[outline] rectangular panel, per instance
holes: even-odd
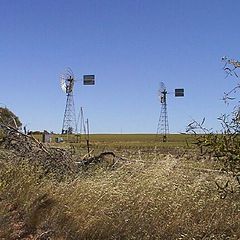
[[[83,78],[83,84],[86,85],[95,85],[95,75],[84,75]]]
[[[183,97],[184,95],[184,89],[175,89],[175,96],[178,97]]]

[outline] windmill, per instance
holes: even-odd
[[[65,73],[60,76],[60,81],[61,87],[64,93],[66,93],[67,98],[65,108],[63,121],[62,130],[62,134],[71,134],[77,131],[76,127],[77,129],[76,120],[75,109],[74,104],[74,100],[73,93],[75,80],[74,75],[71,69],[72,68],[67,68],[65,72]]]
[[[65,108],[63,121],[62,130],[62,134],[68,134],[77,133],[77,124],[75,111],[74,102],[73,92],[75,83],[77,81],[74,76],[73,72],[71,68],[67,68],[65,72],[60,77],[60,84],[62,89],[64,93],[66,93],[67,98]],[[95,85],[95,75],[83,75],[83,85]]]
[[[157,136],[162,136],[162,141],[165,142],[167,141],[167,134],[169,134],[169,127],[167,109],[167,94],[170,94],[170,92],[168,92],[164,83],[162,81],[160,84],[160,87],[158,91],[158,95],[161,105],[161,111],[158,123],[157,132]],[[184,95],[184,89],[180,88],[182,89],[175,89],[175,97],[183,97]]]

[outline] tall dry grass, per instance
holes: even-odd
[[[29,163],[23,162],[17,166],[3,161],[0,167],[0,239],[116,239],[240,239],[240,203],[238,194],[228,194],[226,198],[222,199],[216,190],[214,180],[225,182],[227,176],[214,171],[202,171],[197,168],[203,168],[204,164],[167,156],[159,156],[155,159],[143,159],[139,161],[125,164],[114,170],[105,169],[100,167],[80,173],[75,176],[71,176],[60,182],[56,181],[54,176],[43,176],[41,168],[32,167]]]

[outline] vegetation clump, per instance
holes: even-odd
[[[18,128],[22,126],[22,124],[18,117],[11,111],[6,107],[5,108],[1,107],[0,108],[0,123],[4,124],[5,125],[11,126],[15,128]]]
[[[224,114],[217,119],[220,120],[222,128],[221,132],[215,133],[211,129],[207,129],[204,125],[205,117],[201,123],[194,121],[188,125],[187,132],[194,132],[196,139],[195,144],[199,147],[200,151],[200,155],[209,157],[213,159],[222,164],[222,170],[230,173],[235,180],[238,184],[238,189],[229,188],[229,180],[223,185],[225,186],[220,186],[216,183],[219,189],[221,189],[226,193],[239,192],[240,186],[240,109],[238,97],[234,96],[239,92],[240,86],[239,82],[233,89],[228,92],[224,94],[223,100],[227,103],[230,101],[235,101],[235,105],[231,114]],[[225,61],[224,69],[228,76],[235,76],[238,80],[238,75],[236,71],[240,66],[240,62],[234,60],[230,60],[225,57],[221,60]]]

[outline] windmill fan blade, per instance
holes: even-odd
[[[65,80],[63,76],[61,76],[60,83],[62,89],[66,94],[66,90],[67,88]]]
[[[66,76],[64,77],[69,78],[70,78],[74,79],[74,75],[72,70],[69,66],[66,70]]]
[[[60,85],[63,91],[64,92],[68,94],[72,92],[73,92],[74,83],[75,81],[73,73],[71,69],[69,68],[67,68],[67,69],[64,73],[60,75]]]

